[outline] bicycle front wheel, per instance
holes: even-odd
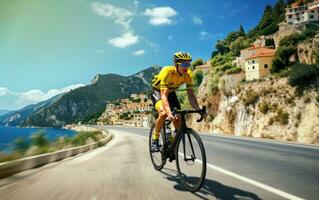
[[[153,139],[153,132],[155,128],[155,124],[153,124],[150,131],[149,138],[149,148],[151,160],[153,165],[156,170],[161,170],[165,164],[166,162],[167,161],[163,159],[164,149],[164,143],[165,139],[163,133],[163,131],[161,131],[161,134],[159,140],[159,147],[160,151],[158,152],[154,152],[151,147]]]
[[[178,174],[183,184],[189,191],[194,192],[198,191],[201,187],[205,179],[206,173],[206,156],[204,146],[200,137],[193,129],[187,128],[185,133],[180,137],[175,151],[176,155],[176,163]]]

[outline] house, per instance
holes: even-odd
[[[240,56],[238,57],[236,57],[236,59],[232,61],[232,64],[236,66],[236,67],[240,67],[244,72],[245,68],[245,61],[247,58],[252,56],[253,52],[252,50],[257,48],[261,48],[260,47],[252,46],[254,47],[247,48],[240,51]]]
[[[319,0],[316,0],[312,3],[305,4],[303,0],[299,0],[298,2],[292,4],[291,7],[286,8],[286,20],[287,24],[296,25],[303,24],[307,24],[311,22],[314,22],[319,21]]]
[[[272,49],[264,47],[252,47],[245,50],[247,57],[245,60],[245,70],[244,68],[245,74],[245,78],[246,80],[250,80],[259,79],[266,76],[270,74],[270,69],[272,66],[272,61],[275,56],[275,49]]]
[[[209,72],[211,64],[210,66],[210,62],[206,62],[205,64],[196,66],[194,71],[197,70],[195,71],[199,70],[203,71],[201,72],[208,73]]]

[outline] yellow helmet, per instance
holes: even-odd
[[[186,61],[191,62],[192,58],[190,54],[186,52],[178,52],[174,54],[173,59],[173,60],[175,63],[178,62]]]

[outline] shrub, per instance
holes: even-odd
[[[298,112],[297,116],[296,116],[299,123],[301,120],[302,113],[300,112]]]
[[[280,47],[285,46],[296,46],[299,42],[304,40],[304,37],[300,34],[294,34],[284,37],[281,41],[280,39],[279,45]]]
[[[266,114],[269,110],[269,104],[266,102],[260,102],[262,103],[258,104],[259,111],[263,113],[264,114]]]
[[[288,70],[284,70],[278,73],[279,78],[280,77],[283,78],[284,77],[288,77],[289,75],[289,71]]]
[[[276,51],[276,53],[283,62],[284,62],[285,66],[289,66],[290,64],[289,58],[293,55],[297,53],[297,48],[293,46],[281,46],[283,47],[279,47]]]
[[[102,132],[98,131],[92,132],[87,132],[81,131],[83,132],[80,132],[72,138],[71,137],[71,142],[74,146],[85,145],[88,139],[90,138],[96,142],[100,141],[98,139],[99,135],[102,135]]]
[[[191,65],[193,70],[196,69],[197,66],[204,64],[204,60],[200,58],[197,58],[194,62],[193,61]]]
[[[216,94],[218,91],[219,78],[218,75],[214,74],[210,79],[209,83],[209,87],[211,94]]]
[[[32,134],[31,137],[32,145],[38,146],[41,147],[45,147],[49,145],[49,141],[46,136],[45,133],[45,131],[41,130],[39,131],[38,131]]]
[[[26,138],[22,137],[17,137],[19,138],[15,139],[13,145],[14,143],[14,150],[20,152],[24,152],[30,147],[30,143]]]
[[[266,39],[265,44],[267,46],[275,46],[274,40],[272,39]]]
[[[232,65],[227,63],[227,64],[224,65],[219,69],[224,72],[227,70],[232,68]]]
[[[257,100],[259,96],[256,92],[252,91],[250,91],[244,96],[243,101],[245,106],[247,106],[251,104],[254,104]]]
[[[316,101],[319,103],[319,93],[316,97]]]
[[[290,74],[289,79],[289,84],[292,86],[297,86],[302,88],[308,86],[314,82],[319,75],[319,68],[315,65],[299,64],[295,64],[292,68],[292,70],[288,73]]]
[[[273,124],[275,120],[274,121],[274,117],[271,117],[268,122],[269,125],[272,125]]]
[[[271,73],[274,73],[279,72],[284,69],[285,69],[285,66],[284,61],[283,63],[279,57],[275,57],[272,62],[272,68],[270,69]]]
[[[289,98],[285,98],[285,103],[290,104],[294,103],[293,102],[293,97],[287,97]]]
[[[304,103],[310,103],[311,101],[311,99],[309,95],[305,95],[303,99]]]
[[[201,70],[197,70],[193,75],[193,79],[194,79],[195,86],[198,86],[196,87],[200,86],[201,82],[202,84],[203,78],[203,72]]]
[[[271,104],[270,110],[273,112],[275,112],[277,110],[278,106],[278,104],[276,103],[272,103],[274,104]]]
[[[288,124],[289,114],[287,112],[283,112],[282,108],[281,107],[279,110],[278,108],[275,118],[275,120],[281,124],[284,125]]]
[[[243,70],[239,67],[235,67],[237,68],[232,68],[227,70],[226,73],[229,74],[233,74],[241,72]]]
[[[230,123],[230,124],[234,124],[236,117],[237,114],[235,110],[236,109],[232,109],[226,113],[227,118]]]

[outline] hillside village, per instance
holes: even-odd
[[[193,62],[198,64],[193,66],[195,82],[198,82],[196,89],[201,104],[208,106],[208,120],[203,124],[194,123],[193,117],[188,118],[188,123],[197,130],[230,134],[278,139],[311,143],[319,143],[319,96],[317,86],[305,87],[291,82],[291,77],[309,71],[312,64],[318,64],[319,40],[318,28],[319,16],[319,0],[305,2],[301,0],[284,7],[284,20],[278,23],[278,29],[266,35],[247,36],[256,34],[259,25],[253,30],[246,34],[241,26],[239,31],[231,33],[226,37],[234,38],[227,43],[227,38],[223,41],[218,41],[216,47],[217,51],[212,53],[212,58],[206,62],[202,60]],[[98,118],[98,124],[110,124],[143,127],[149,127],[152,119],[150,112],[153,108],[151,103],[146,94],[134,94],[128,99],[123,99],[107,104],[105,112]],[[186,93],[181,90],[179,96],[183,108],[191,108],[184,101]],[[313,74],[308,75],[309,80],[319,78],[319,72],[315,70]],[[237,41],[241,41],[239,48],[233,48]],[[270,15],[265,7],[264,19]],[[294,72],[298,65],[301,72]],[[310,112],[303,113],[303,108]],[[281,4],[279,0],[275,7]]]

